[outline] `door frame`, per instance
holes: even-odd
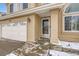
[[[42,17],[41,20],[41,37],[46,38],[50,38],[50,29],[51,31],[50,24],[51,26],[50,22],[51,18],[50,20],[50,16],[46,17]],[[48,34],[43,34],[43,28],[42,30],[43,25],[42,27],[43,23],[43,20],[47,20],[48,18]]]

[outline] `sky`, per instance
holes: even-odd
[[[6,4],[4,3],[0,3],[0,12],[6,12]]]

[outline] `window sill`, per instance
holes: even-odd
[[[79,32],[79,31],[62,31],[65,32]]]

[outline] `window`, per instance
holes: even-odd
[[[66,8],[65,13],[77,12],[79,11],[79,3],[73,3],[71,4]]]
[[[13,11],[13,4],[10,4],[10,13],[14,12]]]
[[[65,30],[71,30],[71,17],[65,17]]]
[[[79,16],[69,16],[65,17],[65,30],[68,31],[79,31]]]
[[[79,5],[78,3],[73,3],[69,5],[65,10],[65,13],[64,12],[65,16],[64,16],[64,29],[65,31],[71,31],[74,32],[74,31],[79,31],[79,15],[77,15],[78,14],[77,12],[79,12],[79,7],[78,7]],[[70,14],[72,12],[72,14]],[[74,12],[74,13],[73,13]],[[66,13],[66,14],[65,13]]]
[[[43,22],[42,26],[44,27],[42,27],[43,31],[42,29],[43,33],[42,31],[43,34],[48,34],[48,18],[47,20],[43,20],[42,24]]]
[[[28,3],[23,3],[23,9],[24,9],[28,8]]]

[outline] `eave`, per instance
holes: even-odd
[[[2,16],[1,15],[0,20],[5,20],[11,18],[17,17],[30,14],[40,12],[38,11],[51,10],[57,8],[62,8],[60,7],[66,4],[62,3],[58,3],[56,4],[51,4],[43,5],[38,7],[26,9],[21,11],[15,12],[12,14],[8,14],[4,16]]]

